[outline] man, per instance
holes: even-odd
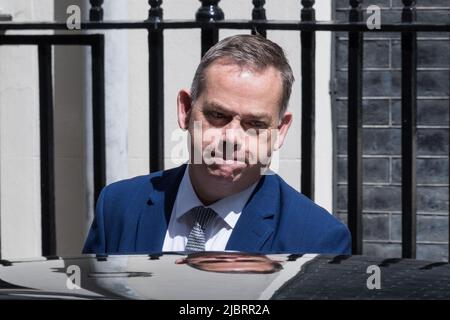
[[[177,101],[178,121],[180,128],[188,131],[190,159],[189,163],[177,168],[114,183],[105,188],[98,199],[96,215],[84,247],[83,253],[143,253],[167,251],[220,251],[227,250],[266,253],[319,253],[350,254],[350,234],[345,226],[323,209],[285,183],[280,177],[267,171],[273,151],[281,147],[292,122],[292,115],[287,109],[294,77],[282,49],[276,44],[259,36],[239,35],[224,39],[209,50],[202,59],[194,77],[191,90],[180,90]]]

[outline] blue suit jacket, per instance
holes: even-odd
[[[347,227],[322,208],[292,188],[277,175],[267,175],[262,177],[243,210],[226,246],[226,250],[266,253],[318,253],[351,254],[351,238]],[[83,249],[83,253],[104,253],[115,254],[144,253],[157,253],[161,252],[175,199],[186,165],[175,168],[117,182],[104,188],[98,200],[95,217]]]

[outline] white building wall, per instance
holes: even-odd
[[[315,202],[330,211],[333,209],[333,144],[332,130],[333,126],[332,119],[332,111],[330,90],[331,72],[331,56],[332,34],[329,32],[316,32],[316,39],[317,43],[316,52],[316,146],[315,150],[316,162],[316,170],[315,185],[316,193]],[[316,20],[327,21],[332,20],[332,0],[316,1]]]
[[[37,48],[28,46],[1,46],[0,49],[0,196],[1,253],[3,257],[29,257],[40,255],[41,243],[41,237],[40,228],[41,224],[40,215],[41,206],[40,197],[39,132],[39,109]],[[12,14],[17,21],[36,21],[53,19],[53,0],[0,0],[0,7],[3,13]]]
[[[89,187],[90,157],[92,153],[89,142],[91,138],[91,126],[89,121],[91,110],[90,91],[91,86],[89,64],[90,49],[85,46],[54,46],[54,94],[55,172],[55,194],[56,254],[61,255],[77,253],[84,241],[86,226],[85,220],[89,219],[90,199],[93,198],[93,190]],[[54,21],[65,21],[67,15],[66,11],[68,6],[74,4],[80,6],[83,20],[88,18],[88,0],[57,0],[54,4]],[[82,31],[57,31],[70,34],[85,33]]]

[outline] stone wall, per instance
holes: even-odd
[[[369,33],[364,37],[363,107],[363,224],[364,254],[391,257],[401,257],[401,56],[400,33]],[[417,114],[417,259],[447,260],[448,248],[448,195],[449,87],[450,42],[448,33],[418,33],[418,63],[417,86],[418,91]],[[348,38],[346,33],[335,33],[335,82],[333,104],[335,129],[337,134],[336,157],[335,210],[341,219],[346,221],[347,181],[347,52]],[[422,1],[418,0],[417,5],[417,20],[421,22],[433,22],[448,23],[450,19],[450,0]],[[382,1],[364,1],[363,9],[372,4],[381,6],[381,23],[399,22],[401,18],[402,1],[398,0],[386,0]],[[348,21],[349,0],[337,0],[334,11],[336,20]]]

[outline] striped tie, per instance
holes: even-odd
[[[194,208],[190,210],[190,213],[195,215],[195,219],[194,224],[189,234],[187,242],[185,249],[187,251],[205,251],[205,246],[206,240],[205,235],[205,231],[209,223],[215,218],[216,214],[212,209],[200,206]]]

